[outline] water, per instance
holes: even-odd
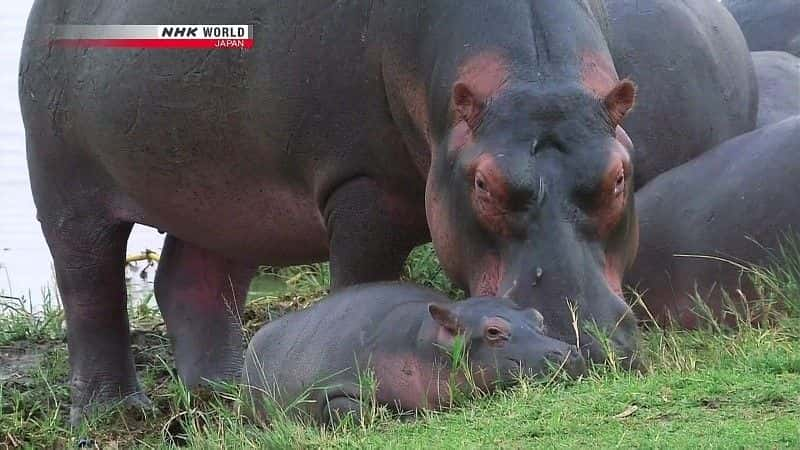
[[[20,113],[17,90],[18,61],[28,13],[34,0],[4,1],[0,15],[0,118],[0,176],[0,294],[9,296],[24,297],[36,304],[42,301],[44,290],[53,290],[55,286],[52,268],[52,259],[35,216],[36,212],[30,189],[25,152],[24,130]],[[129,254],[151,249],[159,253],[164,237],[151,228],[136,225],[127,244]],[[140,263],[135,267],[128,267],[129,291],[135,299],[146,297],[151,290],[154,268],[146,269],[147,279],[141,279],[140,274],[146,263]]]

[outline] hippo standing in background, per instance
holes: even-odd
[[[552,367],[561,368],[573,376],[581,375],[587,367],[576,347],[545,336],[543,318],[539,312],[531,308],[523,309],[507,299],[481,297],[453,303],[441,293],[409,283],[373,283],[340,290],[307,309],[292,313],[263,326],[252,339],[245,356],[244,381],[261,415],[266,415],[264,398],[283,409],[305,394],[307,400],[296,405],[298,410],[323,423],[336,422],[347,413],[361,414],[363,395],[371,395],[362,384],[367,374],[374,376],[374,401],[400,411],[409,411],[427,408],[437,409],[450,405],[452,392],[460,387],[450,385],[451,381],[463,384],[470,379],[481,392],[489,392],[499,384],[511,384],[522,375],[544,374]],[[457,335],[463,337],[466,348],[468,377],[453,371],[452,350]]]
[[[722,4],[726,6],[739,24],[747,40],[750,50],[755,51],[762,51],[767,50],[788,52],[800,58],[800,5],[797,0],[722,0]]]
[[[717,0],[607,0],[611,36],[610,47],[618,73],[636,80],[639,87],[637,108],[624,127],[637,147],[633,155],[637,189],[659,174],[683,163],[725,141],[755,128],[758,102],[758,87],[747,44],[736,22]]]
[[[738,301],[736,290],[741,287],[746,297],[752,299],[754,294],[750,281],[731,263],[707,259],[673,256],[677,254],[701,255],[748,263],[761,264],[769,262],[769,249],[775,249],[783,231],[800,230],[800,210],[797,206],[800,189],[800,116],[796,116],[728,141],[694,160],[661,175],[638,192],[636,196],[640,226],[640,248],[636,262],[626,277],[626,283],[644,293],[644,302],[657,319],[664,321],[670,316],[684,327],[694,327],[698,324],[691,295],[696,293],[719,315],[723,298],[722,289]]]
[[[759,101],[757,127],[759,127],[778,122],[786,118],[796,115],[800,115],[800,58],[785,52],[764,51],[760,52],[752,52],[752,57],[755,67],[759,88]]]
[[[173,345],[178,374],[187,385],[240,376],[242,335],[238,319],[251,276],[258,264],[285,265],[330,260],[333,289],[362,282],[398,278],[409,250],[431,238],[447,274],[472,294],[504,296],[544,314],[550,336],[575,344],[574,314],[606,331],[620,356],[632,357],[637,344],[636,319],[621,297],[621,277],[636,250],[630,141],[620,125],[636,99],[634,83],[618,79],[606,42],[605,11],[601,0],[485,0],[300,2],[238,0],[222,4],[150,0],[35,1],[29,20],[21,58],[19,93],[25,126],[30,176],[39,219],[53,257],[66,317],[70,356],[73,423],[91,404],[122,398],[136,406],[149,403],[138,383],[131,353],[122,264],[127,238],[134,222],[153,226],[167,233],[154,288]],[[253,50],[190,51],[62,48],[46,43],[53,24],[177,24],[253,24],[255,41]],[[603,346],[582,330],[581,351],[604,361]]]

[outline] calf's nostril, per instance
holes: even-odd
[[[545,356],[547,360],[555,364],[556,369],[561,368],[568,374],[573,377],[577,377],[584,374],[587,369],[586,363],[584,358],[576,347],[572,346],[570,348],[563,351],[554,351],[548,352]]]

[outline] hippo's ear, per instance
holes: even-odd
[[[625,116],[633,107],[635,103],[637,87],[630,79],[624,79],[617,84],[606,96],[603,101],[604,106],[608,113],[612,123],[613,127],[620,125]]]
[[[432,318],[450,334],[455,335],[463,332],[463,328],[460,323],[456,315],[450,307],[440,304],[432,303],[427,306]]]
[[[484,102],[478,98],[468,86],[462,82],[457,82],[453,88],[452,97],[456,114],[460,119],[465,121],[471,130],[474,130],[478,125],[484,106]]]

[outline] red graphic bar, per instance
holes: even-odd
[[[78,48],[143,48],[166,49],[189,49],[242,48],[249,49],[253,47],[253,39],[246,39],[56,39],[51,41],[53,45],[58,46]]]

